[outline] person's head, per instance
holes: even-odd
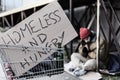
[[[80,33],[79,31],[80,37],[80,39],[86,41],[84,42],[89,42],[90,41],[90,37],[91,31],[89,29],[85,28],[80,28]]]

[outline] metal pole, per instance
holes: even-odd
[[[7,10],[6,9],[6,5],[5,4],[6,0],[1,0],[2,10],[3,11]]]
[[[71,0],[69,0],[69,18],[72,24],[73,24],[73,1]],[[70,50],[72,51],[70,51],[72,55],[73,51],[73,41],[71,41],[70,46]]]
[[[97,64],[97,71],[99,71],[99,41],[100,29],[100,25],[99,24],[100,20],[99,22],[100,12],[100,0],[97,0],[97,32],[96,30],[97,34],[97,40],[96,44],[97,48],[96,57],[97,62],[96,60]]]
[[[92,18],[89,23],[87,27],[89,30],[95,18],[95,13],[92,17]]]

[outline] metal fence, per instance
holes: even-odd
[[[24,80],[33,78],[33,79],[37,77],[42,77],[49,76],[49,77],[53,75],[60,74],[64,72],[64,55],[63,57],[64,49],[62,48],[51,48],[35,47],[18,46],[2,45],[1,44],[0,48],[2,63],[3,69],[5,73],[8,80]]]

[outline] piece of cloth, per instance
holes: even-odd
[[[88,59],[84,57],[79,53],[72,53],[71,57],[71,61],[69,62],[72,62],[75,66],[79,66],[84,63],[88,60]],[[78,65],[79,63],[80,65]]]
[[[115,54],[110,54],[110,58],[109,62],[108,66],[109,64],[108,68],[108,71],[111,73],[119,72],[120,70],[120,54],[117,52],[113,53]]]
[[[84,69],[84,70],[91,71],[97,70],[96,69],[96,60],[94,59],[90,59],[83,65]]]
[[[74,75],[78,77],[86,74],[88,72],[86,71],[82,68],[82,69],[78,67],[73,71]]]
[[[70,63],[66,63],[64,66],[66,72],[67,72],[73,75],[78,77],[86,74],[88,72],[86,71],[85,71],[83,67],[72,67]],[[70,71],[70,69],[71,69],[71,70]]]

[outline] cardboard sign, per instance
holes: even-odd
[[[6,32],[0,34],[0,44],[9,45],[18,45],[31,46],[35,47],[39,46],[46,47],[54,48],[56,47],[56,43],[61,42],[63,47],[65,45],[76,37],[77,37],[77,34],[67,17],[62,9],[59,4],[55,1],[47,5],[40,10],[34,13],[30,16],[24,20],[19,23],[15,26]],[[17,69],[21,72],[16,71],[15,74],[18,76],[25,72],[34,66],[38,64],[37,63],[33,65],[25,66],[24,68],[20,66],[21,65],[20,62],[26,62],[27,59],[27,62],[31,62],[30,57],[31,56],[32,58],[36,56],[38,57],[39,56],[38,51],[34,51],[28,52],[31,54],[26,54],[22,51],[17,49],[13,49],[12,51],[5,49],[4,50],[6,54],[4,55],[7,55],[10,62],[18,62],[18,67]],[[50,52],[45,55],[45,54],[40,55],[43,57],[37,58],[38,63],[39,62],[40,62],[44,59],[51,55],[53,53],[51,52]],[[12,66],[12,69],[15,70],[15,66]]]

